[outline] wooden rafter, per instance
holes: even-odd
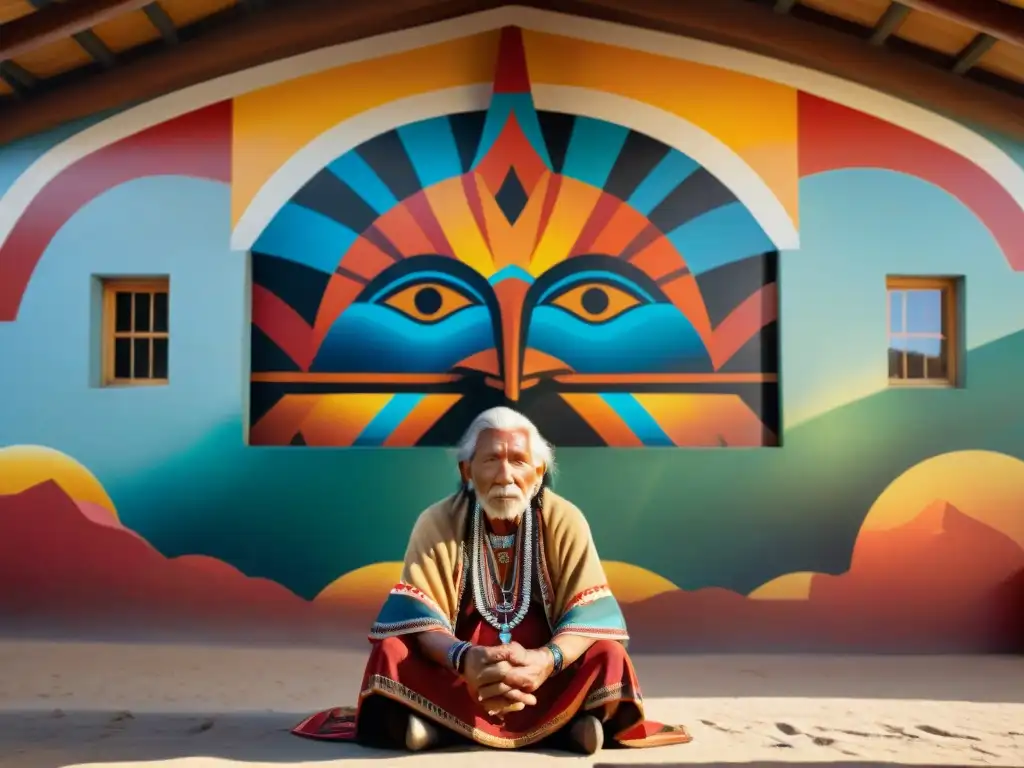
[[[108,68],[113,66],[116,62],[114,54],[98,36],[90,28],[71,35],[73,40],[95,61]],[[39,11],[53,4],[55,0],[27,0],[32,7]]]
[[[1024,48],[1024,8],[997,0],[900,0],[912,8],[939,16],[984,33],[994,38]]]
[[[969,122],[984,124],[1016,139],[1024,140],[1024,99],[954,75],[903,52],[870,46],[866,40],[789,15],[776,15],[771,7],[744,0],[709,0],[705,2],[679,2],[675,0],[528,0],[525,4],[677,34],[690,36],[758,53],[846,79]]]
[[[967,121],[988,126],[1012,138],[1024,139],[1024,100],[928,64],[904,52],[870,45],[866,40],[789,15],[775,14],[773,5],[737,0],[527,0],[516,3],[488,0],[284,0],[232,16],[230,22],[213,26],[185,45],[163,47],[108,72],[85,77],[65,88],[41,89],[31,98],[0,107],[0,145],[71,120],[128,103],[136,103],[220,76],[318,48],[403,29],[503,5],[525,5],[697,38],[759,53],[850,80]],[[80,0],[67,8],[97,7],[100,0]],[[149,3],[132,0],[120,5],[141,8]]]
[[[28,14],[3,25],[3,35],[0,39],[0,60],[10,60],[58,41],[83,33],[90,33],[92,27],[127,12],[141,8],[153,0],[78,0],[77,2],[47,3],[34,13]]]
[[[22,67],[13,62],[0,62],[0,79],[8,85],[14,92],[17,96],[25,96],[37,83],[37,78]]]
[[[993,37],[985,33],[979,33],[958,55],[953,67],[953,72],[958,75],[962,75],[969,71],[998,41]]]
[[[142,9],[153,27],[158,31],[165,42],[169,44],[176,44],[178,41],[178,34],[177,29],[173,21],[159,2],[155,1],[148,4]]]
[[[902,2],[892,2],[875,25],[870,38],[870,44],[877,46],[883,45],[888,38],[897,31],[906,19],[910,12],[910,8]]]

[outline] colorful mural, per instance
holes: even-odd
[[[719,587],[688,591],[642,566],[614,561],[605,563],[610,585],[622,603],[636,650],[650,652],[783,650],[921,652],[985,651],[1010,653],[1024,649],[1024,516],[1019,514],[1024,497],[1024,461],[992,451],[961,451],[941,455],[917,464],[889,485],[873,504],[857,533],[849,569],[841,574],[798,572],[784,574],[744,594]],[[122,524],[98,480],[81,465],[54,450],[18,445],[0,451],[0,583],[18,588],[0,590],[0,613],[12,628],[107,637],[171,636],[299,643],[365,643],[364,632],[401,570],[401,562],[378,563],[344,574],[309,601],[270,580],[249,578],[222,560],[197,554],[168,558]]]
[[[490,108],[411,123],[375,137],[333,161],[300,189],[272,220],[253,248],[252,443],[257,445],[366,446],[454,445],[477,412],[507,402],[523,410],[557,444],[569,446],[756,446],[778,442],[776,253],[773,244],[744,205],[717,178],[690,157],[644,134],[601,120],[533,109],[520,30],[504,30]]]
[[[509,401],[533,416],[559,451],[558,490],[584,509],[639,651],[833,650],[837,651],[996,652],[1024,650],[1024,429],[1018,394],[1024,374],[1024,148],[1000,144],[938,115],[810,73],[705,44],[666,48],[647,32],[519,9],[515,18],[489,13],[310,55],[177,94],[0,153],[0,351],[0,436],[0,627],[12,632],[113,638],[148,636],[364,645],[366,627],[395,571],[418,511],[453,489],[457,476],[448,445],[479,407]],[[963,389],[888,387],[886,275],[963,277]],[[95,276],[171,275],[170,381],[166,387],[108,389],[91,380],[96,340]]]

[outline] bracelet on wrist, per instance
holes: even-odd
[[[564,656],[561,649],[553,642],[549,642],[544,646],[551,654],[553,658],[553,669],[552,674],[554,675],[561,672],[564,664]]]
[[[461,673],[463,669],[466,654],[473,644],[466,641],[458,641],[452,644],[447,653],[447,661],[452,670],[457,673]]]

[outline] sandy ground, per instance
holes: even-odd
[[[5,768],[63,768],[73,766],[158,766],[165,768],[225,768],[229,766],[379,766],[382,757],[414,768],[531,765],[704,764],[865,766],[875,764],[963,766],[974,765],[1024,766],[1024,658],[984,657],[650,656],[636,658],[651,718],[691,725],[694,743],[669,749],[604,751],[593,760],[558,754],[451,750],[414,757],[297,739],[286,732],[301,716],[333,705],[353,702],[364,654],[344,651],[143,644],[33,642],[0,640],[0,767]]]

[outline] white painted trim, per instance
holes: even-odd
[[[569,86],[535,85],[532,89],[536,109],[553,110],[603,120],[630,128],[677,149],[693,159],[720,180],[746,207],[779,250],[794,250],[799,248],[799,236],[795,223],[783,204],[764,180],[742,157],[716,137],[694,124],[674,114],[648,104],[607,92]]]
[[[483,83],[428,92],[396,100],[358,114],[334,126],[315,138],[295,153],[264,183],[240,217],[231,237],[231,250],[246,251],[250,249],[278,212],[299,189],[327,164],[373,137],[408,123],[460,112],[486,109],[491,97],[491,84]]]
[[[0,199],[0,247],[32,201],[48,183],[69,166],[96,151],[136,133],[196,109],[295,78],[360,61],[378,58],[483,32],[508,25],[627,48],[718,67],[781,83],[888,121],[919,134],[963,156],[980,166],[1008,191],[1024,210],[1024,169],[991,141],[954,121],[907,102],[830,75],[741,50],[684,37],[531,8],[508,6],[399,32],[387,34],[309,52],[208,81],[130,108],[78,133],[47,151],[26,169]]]

